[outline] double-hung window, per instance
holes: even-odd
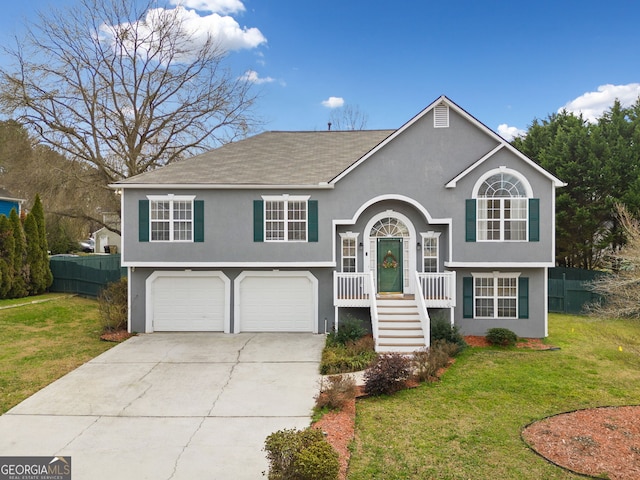
[[[529,319],[529,278],[521,275],[517,272],[497,272],[486,272],[472,273],[472,276],[463,277],[463,318],[491,319]]]
[[[478,216],[478,241],[499,241],[503,240],[527,241],[528,198],[524,186],[518,177],[510,173],[501,172],[491,176],[484,181],[480,187],[477,200]]]
[[[439,240],[440,232],[428,232],[422,234],[422,262],[423,272],[428,273],[438,272],[439,268],[439,264],[438,260],[439,256]]]
[[[264,241],[297,241],[306,242],[308,233],[308,197],[292,196],[282,196],[278,197],[264,196]]]
[[[492,172],[477,186],[475,204],[476,226],[475,233],[477,241],[518,241],[537,240],[537,207],[538,203],[536,199],[535,225],[529,226],[531,198],[530,187],[522,177],[515,172],[506,169]]]
[[[352,273],[357,271],[357,233],[348,232],[346,233],[340,233],[341,241],[341,256],[342,260],[341,269],[342,272],[350,272]]]
[[[160,241],[177,242],[182,241],[189,242],[193,241],[194,223],[194,196],[179,196],[170,195],[166,196],[148,196],[149,202],[150,214],[149,218],[150,230],[150,241]]]

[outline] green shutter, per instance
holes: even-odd
[[[538,242],[540,239],[540,220],[539,203],[539,199],[535,198],[531,198],[529,201],[529,241],[534,242]]]
[[[204,242],[204,200],[194,200],[194,242]]]
[[[261,200],[254,200],[253,210],[254,232],[254,242],[264,242],[264,202]]]
[[[318,242],[318,200],[308,200],[308,242]]]
[[[463,318],[473,318],[474,307],[473,298],[473,277],[463,277]]]
[[[527,277],[519,277],[518,282],[518,318],[525,319],[529,318],[529,303],[528,299],[529,289],[529,282]]]
[[[149,200],[139,200],[139,242],[149,242]]]
[[[466,241],[469,242],[476,242],[476,199],[467,199],[466,202]]]

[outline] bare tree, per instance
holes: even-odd
[[[16,46],[5,51],[16,63],[9,69],[0,69],[0,108],[30,129],[45,144],[69,158],[86,166],[95,187],[106,188],[109,183],[147,171],[247,134],[257,124],[251,110],[256,98],[246,77],[235,76],[223,65],[227,54],[214,37],[190,30],[182,7],[169,10],[156,8],[153,0],[138,8],[136,0],[80,0],[79,6],[40,14],[38,23],[30,27],[23,39],[16,39]]]
[[[602,295],[603,301],[589,306],[589,312],[602,317],[613,318],[640,318],[640,221],[632,216],[624,206],[616,205],[617,215],[627,241],[618,251],[611,254],[608,267],[612,273],[603,275],[592,282],[591,286],[594,292]]]
[[[364,130],[367,124],[368,116],[360,110],[358,106],[354,106],[347,104],[331,111],[330,118],[331,128],[334,130]]]

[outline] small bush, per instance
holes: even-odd
[[[98,305],[100,317],[102,321],[104,331],[114,331],[126,329],[128,320],[128,298],[127,279],[122,277],[119,281],[110,283],[102,290],[98,298]]]
[[[432,381],[437,375],[438,370],[447,366],[450,358],[454,356],[458,351],[458,346],[449,342],[438,340],[429,347],[421,350],[414,353],[413,358],[414,375],[417,380],[421,382],[428,381]]]
[[[356,383],[353,377],[349,375],[332,375],[327,378],[325,383],[323,382],[320,393],[316,399],[316,404],[319,408],[328,407],[332,409],[342,409],[346,403],[355,397],[356,389]]]
[[[364,375],[365,385],[365,393],[372,395],[392,394],[406,387],[406,382],[409,378],[411,373],[411,359],[399,353],[387,353],[379,356],[375,363],[365,371]]]
[[[371,335],[367,335],[354,341],[349,341],[344,345],[334,343],[327,337],[327,344],[322,353],[320,369],[321,374],[328,375],[358,371],[363,370],[370,366],[377,356],[375,349],[375,341]]]
[[[285,429],[273,433],[266,438],[264,449],[267,453],[267,459],[269,463],[268,479],[273,480],[332,480],[338,478],[339,468],[339,457],[337,453],[326,440],[320,430],[308,428],[303,430]]]
[[[492,328],[487,331],[486,336],[487,341],[493,345],[506,346],[514,346],[517,342],[518,338],[516,334],[510,330],[505,328]]]
[[[463,335],[459,331],[458,327],[451,324],[448,318],[443,315],[434,315],[430,323],[430,334],[431,342],[434,343],[438,341],[445,341],[451,344],[454,344],[458,346],[458,350],[454,356],[464,349],[468,346],[464,339]]]
[[[362,322],[361,320],[351,316],[346,316],[345,320],[339,324],[338,330],[329,334],[328,336],[328,340],[331,344],[338,345],[345,345],[350,341],[355,341],[366,335],[368,331],[362,326]]]

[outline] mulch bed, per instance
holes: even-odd
[[[125,330],[118,330],[116,331],[108,331],[103,333],[100,337],[101,340],[111,342],[121,342],[133,336],[133,334],[128,332]]]

